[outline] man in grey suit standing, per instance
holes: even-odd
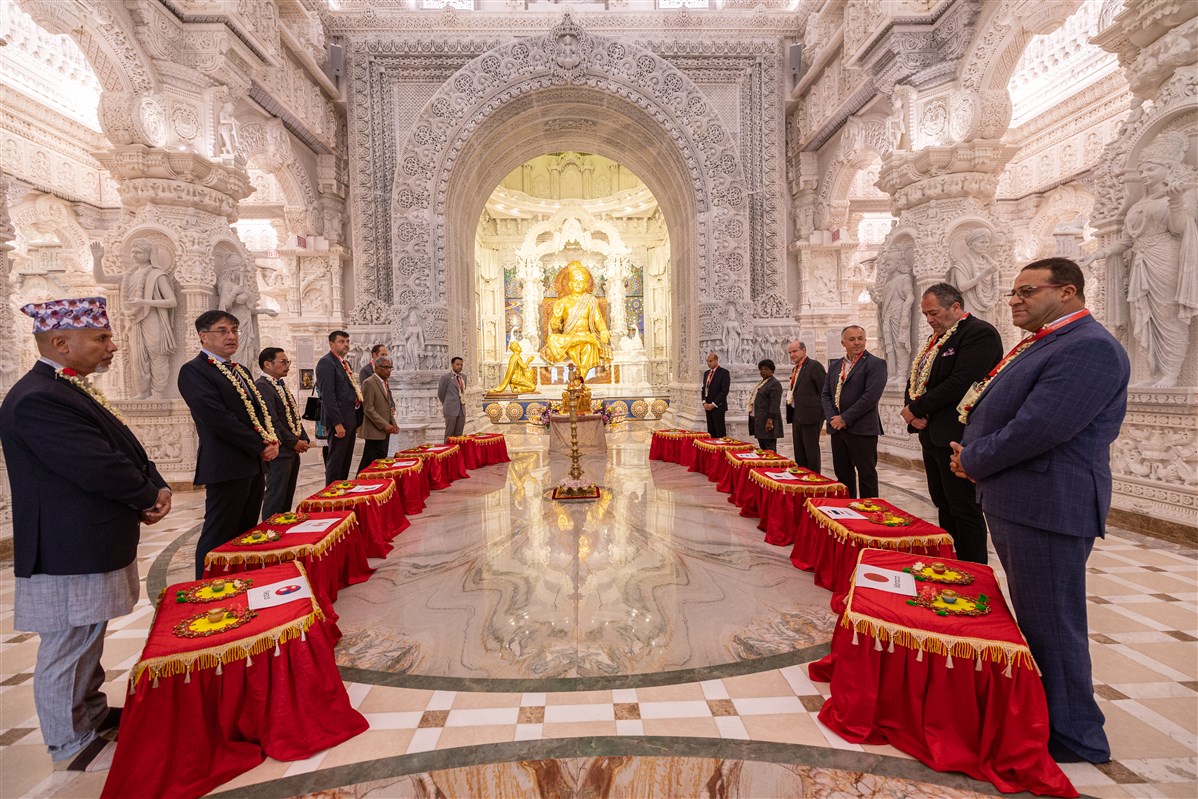
[[[357,470],[359,473],[377,459],[387,457],[387,443],[390,435],[399,432],[394,413],[395,404],[387,382],[392,372],[392,361],[386,357],[379,357],[374,362],[374,371],[362,384],[364,403],[364,415],[362,429],[364,444],[362,457]]]
[[[266,347],[258,356],[260,368],[265,373],[254,381],[269,410],[280,444],[278,457],[267,463],[266,485],[261,517],[263,521],[272,515],[292,509],[300,465],[300,455],[310,448],[310,440],[302,425],[301,412],[295,399],[284,382],[290,371],[291,362],[286,352],[278,347]]]
[[[842,343],[846,356],[831,363],[821,396],[831,444],[835,477],[848,488],[850,497],[877,497],[879,486],[876,466],[878,437],[883,433],[878,407],[887,379],[887,363],[866,350],[867,337],[864,328],[851,324],[842,330]]]
[[[362,410],[362,394],[356,376],[345,358],[350,348],[350,336],[346,331],[336,330],[329,334],[329,351],[317,362],[316,377],[317,390],[322,400],[322,423],[329,436],[328,455],[326,461],[326,482],[345,480],[348,476],[358,427]]]
[[[439,383],[437,397],[442,404],[445,421],[445,441],[451,436],[463,435],[465,416],[465,381],[462,371],[464,363],[462,358],[456,356],[451,359],[451,371],[442,375]]]

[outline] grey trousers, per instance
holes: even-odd
[[[450,436],[459,436],[463,434],[464,430],[465,416],[462,414],[455,416],[445,416],[445,438],[447,441]]]
[[[107,622],[41,633],[34,672],[34,697],[43,739],[53,760],[59,761],[71,758],[96,738],[96,727],[103,721],[108,709],[107,697],[101,690],[105,673],[100,664]]]

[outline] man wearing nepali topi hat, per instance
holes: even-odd
[[[18,630],[36,632],[40,639],[34,673],[34,698],[43,738],[57,769],[85,770],[107,745],[120,720],[120,708],[110,708],[101,689],[105,673],[100,663],[107,621],[130,612],[140,595],[136,558],[141,523],[154,524],[171,510],[171,490],[117,410],[85,378],[107,370],[117,349],[112,337],[104,297],[92,297],[28,304],[20,310],[34,319],[34,335],[41,358],[11,389],[0,408],[0,435],[12,492],[15,586],[13,627]]]

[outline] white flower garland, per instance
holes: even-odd
[[[956,332],[960,324],[969,315],[965,315],[939,336],[932,335],[920,356],[912,362],[908,383],[908,394],[911,400],[917,399],[926,393],[928,380],[937,356],[944,345]]]
[[[65,368],[55,369],[55,376],[69,383],[82,391],[123,424],[127,424],[119,411],[111,404],[100,390],[83,379],[72,369],[68,372]]]
[[[298,408],[293,406],[290,393],[286,386],[271,380],[284,406],[285,418],[289,430],[299,439],[302,435],[302,427],[297,414]]]
[[[227,378],[237,391],[249,415],[252,426],[266,444],[278,443],[278,438],[273,429],[273,422],[266,407],[265,402],[252,381],[246,381],[258,402],[264,418],[260,420],[250,401],[246,390],[242,384],[226,365],[209,356],[208,361],[213,365]]]

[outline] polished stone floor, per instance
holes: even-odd
[[[507,426],[512,464],[487,467],[434,496],[369,582],[343,590],[337,604],[345,636],[336,653],[353,703],[370,721],[372,729],[345,744],[298,763],[266,762],[217,791],[228,798],[316,795],[323,797],[724,796],[933,797],[994,795],[993,787],[956,774],[938,774],[887,746],[858,746],[839,739],[815,719],[828,687],[808,681],[804,664],[824,654],[833,624],[826,593],[796,569],[702,477],[671,464],[647,462],[648,427],[630,424],[611,435],[608,458],[587,461],[607,489],[601,503],[562,505],[544,497],[565,466],[545,454],[546,437]],[[1090,622],[1097,694],[1108,721],[1115,760],[1107,766],[1067,765],[1064,769],[1084,795],[1188,798],[1198,793],[1198,574],[1194,551],[1113,529],[1089,560]],[[5,564],[0,590],[0,796],[99,796],[105,775],[52,773],[37,727],[30,676],[38,638],[11,629],[11,564]],[[173,515],[144,534],[139,556],[146,589],[135,612],[110,624],[105,657],[110,698],[119,702],[153,614],[148,599],[168,583],[188,578],[203,494],[177,494]],[[911,512],[930,517],[921,475],[883,467],[883,495]],[[302,472],[301,495],[319,487],[319,457],[313,453]]]

